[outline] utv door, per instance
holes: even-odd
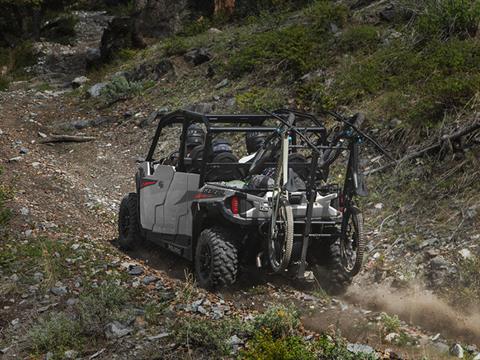
[[[151,230],[155,232],[160,232],[163,221],[163,217],[164,205],[168,190],[175,176],[175,170],[173,166],[165,165],[158,165],[153,169],[153,173],[150,175],[145,175],[147,171],[142,172],[144,174],[140,180],[140,214],[141,224],[144,229]]]
[[[199,175],[190,173],[176,172],[167,194],[163,207],[163,223],[161,229],[162,234],[175,235],[177,245],[188,246],[192,234],[192,217],[191,206],[194,196],[198,190],[199,184]],[[157,223],[154,227],[157,228]]]

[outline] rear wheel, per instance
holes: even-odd
[[[270,264],[274,272],[279,272],[285,270],[289,265],[292,253],[294,232],[293,212],[291,207],[285,200],[279,200],[277,211],[277,215],[272,217],[271,221],[276,223],[272,228],[272,224],[271,224],[268,236],[268,251]],[[275,212],[275,207],[271,210]]]
[[[122,199],[120,206],[118,221],[118,227],[119,235],[118,240],[121,248],[126,249],[131,249],[143,241],[143,237],[140,228],[138,212],[138,197],[136,193],[130,193]]]
[[[197,281],[200,286],[209,289],[215,289],[233,284],[236,280],[238,269],[238,254],[237,249],[233,241],[234,237],[233,233],[224,228],[214,227],[202,231],[198,239],[195,254],[195,272]]]
[[[363,256],[365,245],[363,226],[363,219],[361,211],[357,207],[353,206],[345,211],[342,224],[340,237],[330,246],[329,275],[330,291],[337,293],[343,293],[351,283],[354,276],[358,274],[361,269],[363,261]]]

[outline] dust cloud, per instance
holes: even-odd
[[[433,333],[439,333],[445,337],[452,337],[457,339],[462,342],[473,343],[480,346],[480,302],[477,306],[468,308],[455,308],[439,298],[430,291],[426,290],[419,285],[406,289],[400,290],[381,285],[371,286],[357,286],[351,287],[346,295],[346,299],[352,303],[357,303],[362,306],[377,311],[384,311],[389,314],[395,314],[403,320],[413,325],[417,325]]]

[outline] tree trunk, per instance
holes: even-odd
[[[215,7],[214,12],[216,15],[219,14],[223,14],[230,15],[234,12],[235,8],[235,0],[215,0]]]

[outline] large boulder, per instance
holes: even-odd
[[[110,61],[118,51],[122,49],[134,47],[134,18],[124,16],[122,17],[116,17],[112,19],[102,35],[100,50],[102,61]]]
[[[140,33],[147,37],[158,37],[167,36],[177,32],[181,29],[182,22],[188,13],[188,0],[182,0],[172,1],[170,0],[134,0],[135,12],[134,16],[137,22],[136,24]]]
[[[135,0],[132,16],[125,16],[113,18],[103,35],[101,43],[101,58],[103,62],[111,60],[114,55],[118,50],[128,48],[142,48],[147,45],[142,37],[161,37],[168,36],[177,32],[181,29],[182,23],[188,13],[188,7],[187,0],[170,1],[171,0]]]

